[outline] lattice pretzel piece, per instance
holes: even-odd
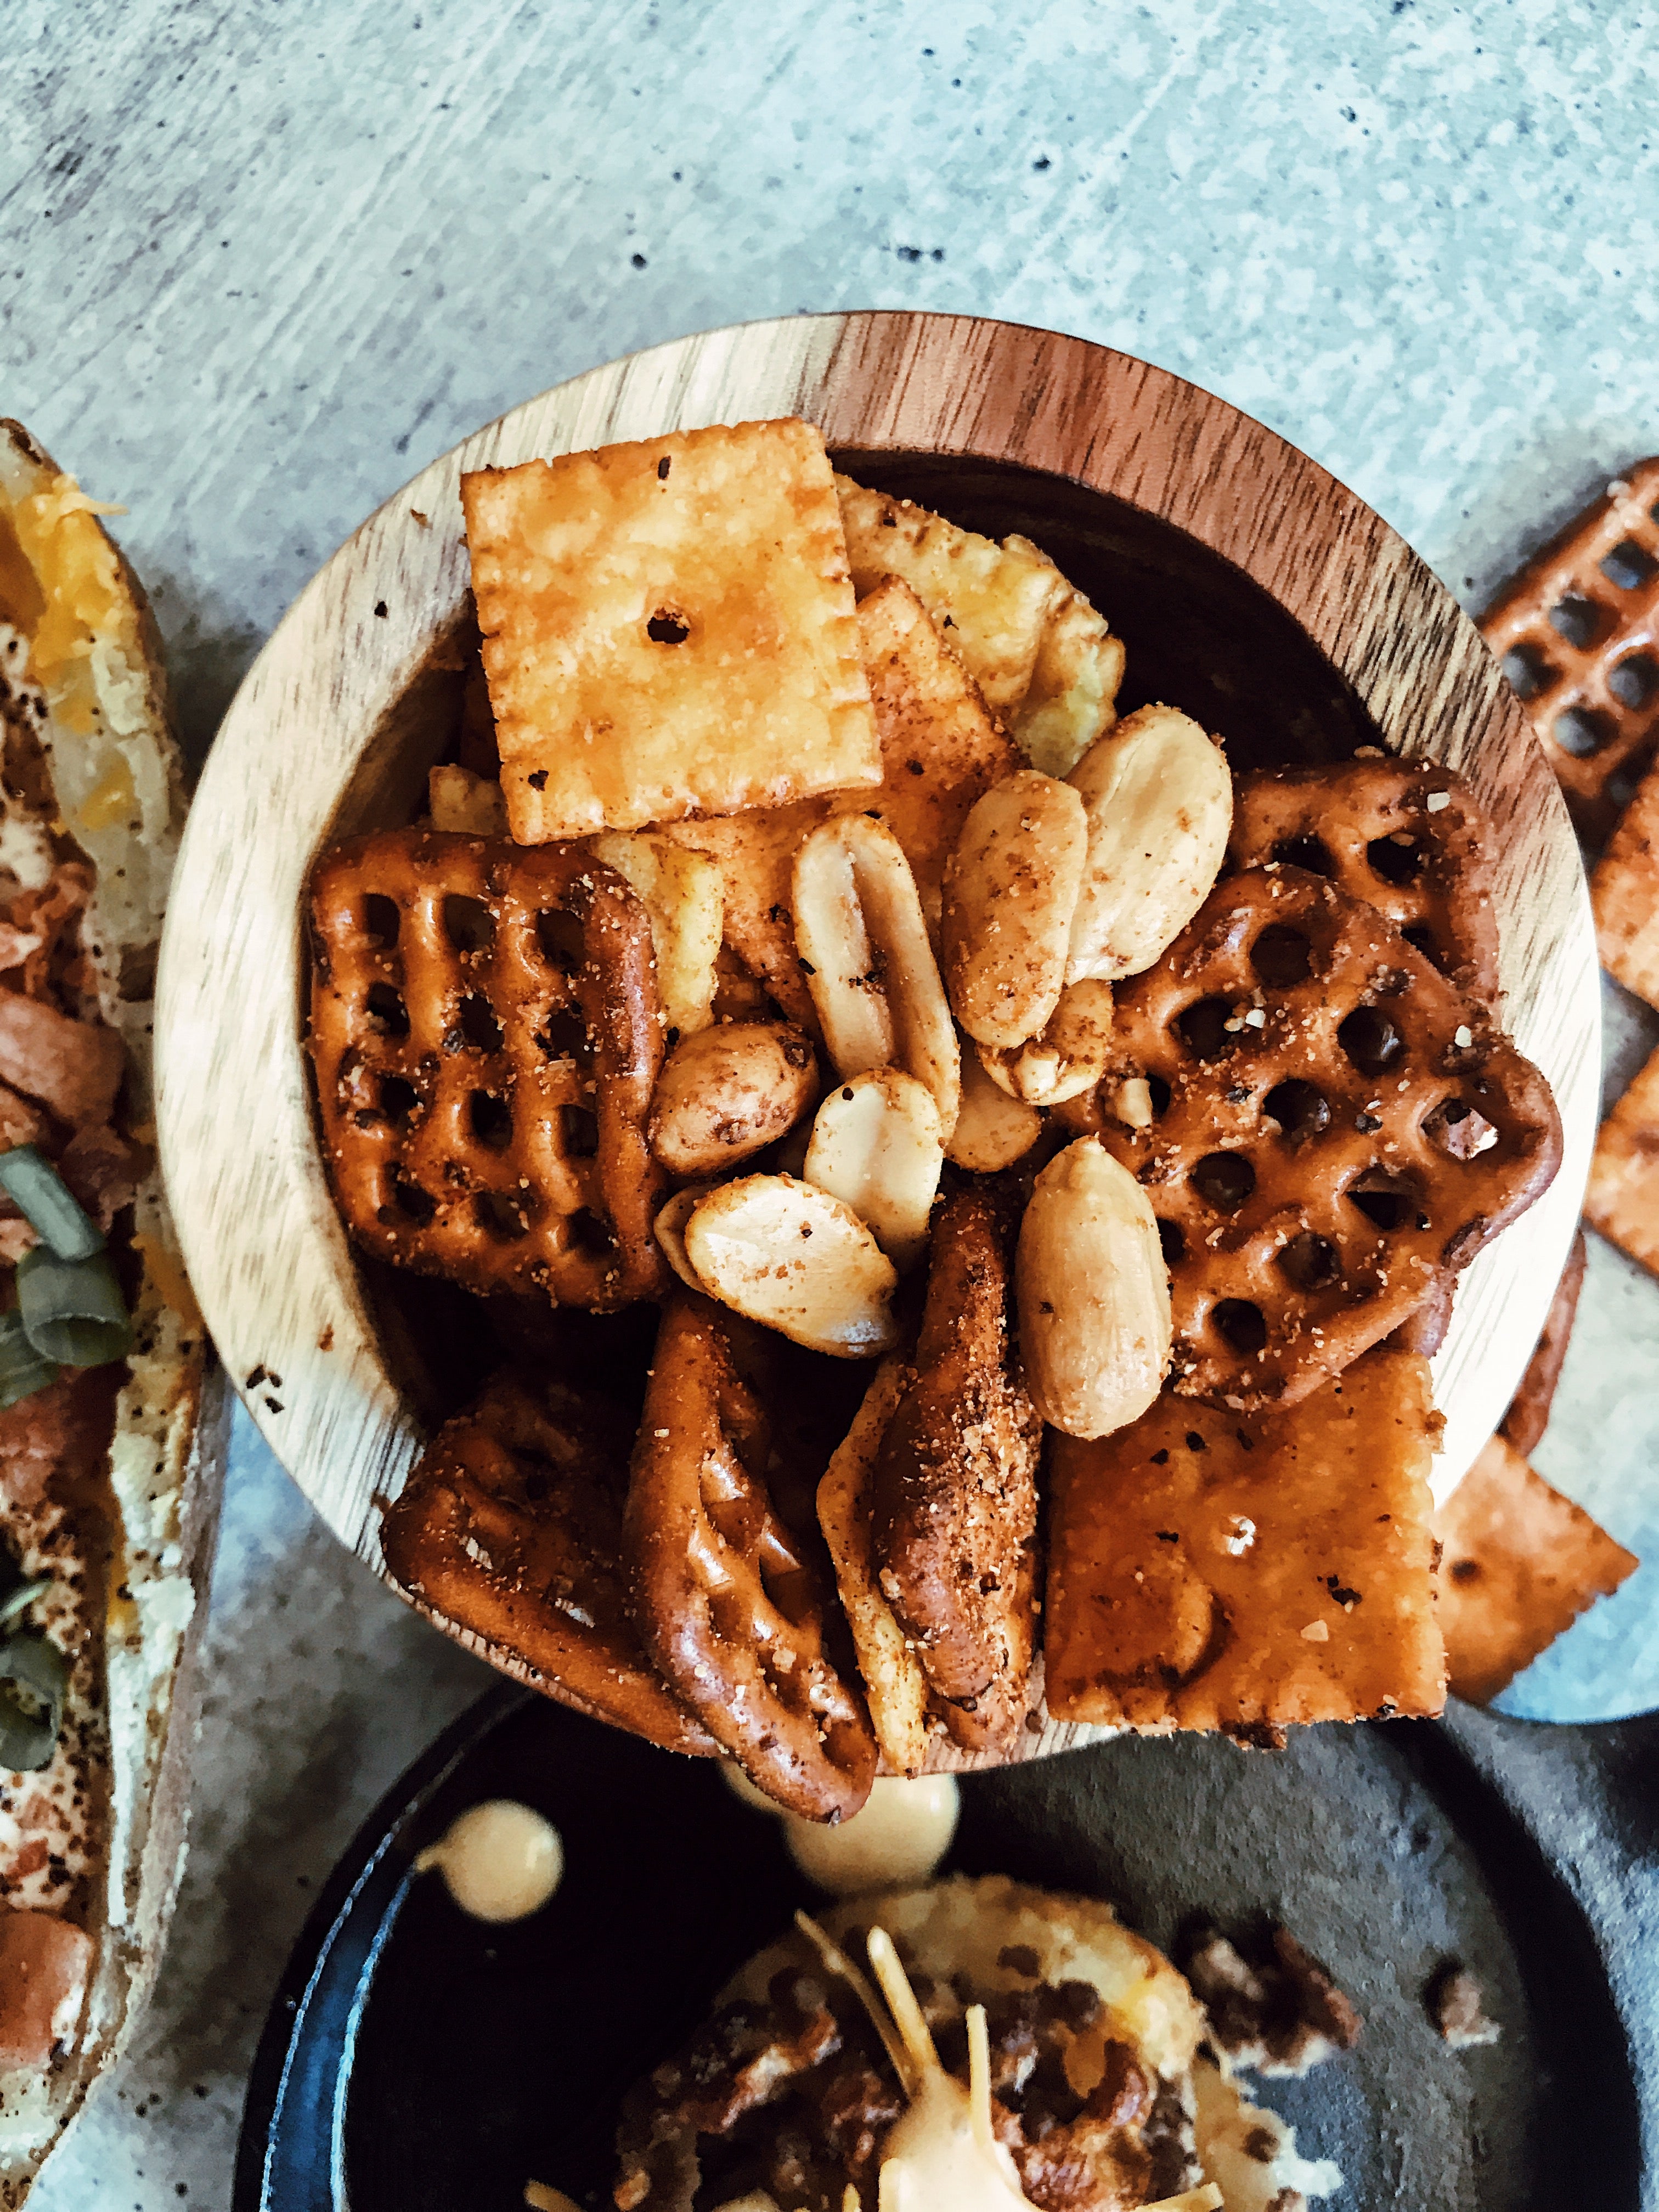
[[[1364,756],[1343,763],[1248,774],[1236,779],[1230,852],[1235,866],[1249,869],[1278,860],[1328,877],[1349,895],[1372,906],[1458,988],[1491,1007],[1498,999],[1498,936],[1492,902],[1493,825],[1468,784],[1439,763]]]
[[[1036,1566],[1036,1472],[1042,1425],[1023,1382],[1009,1333],[1008,1224],[988,1193],[975,1188],[948,1198],[935,1219],[926,1305],[910,1382],[895,1409],[878,1455],[872,1497],[872,1549],[880,1587],[908,1633],[950,1735],[968,1750],[1007,1752],[1025,1724],[1033,1643]]]
[[[491,1379],[475,1403],[441,1428],[383,1521],[382,1546],[391,1573],[423,1607],[524,1661],[557,1699],[673,1750],[713,1754],[715,1743],[672,1694],[647,1656],[635,1627],[619,1551],[629,1439],[627,1424],[612,1407],[553,1379],[502,1371]]]
[[[1659,456],[1636,465],[1528,565],[1480,620],[1481,632],[1515,684],[1559,779],[1579,833],[1594,847],[1603,842],[1659,743]]]
[[[1175,1389],[1240,1410],[1295,1403],[1392,1330],[1429,1295],[1441,1269],[1456,1270],[1546,1189],[1560,1160],[1560,1123],[1545,1078],[1376,913],[1316,876],[1272,866],[1227,878],[1155,968],[1117,988],[1116,1036],[1121,1058],[1082,1113],[1061,1109],[1074,1127],[1092,1127],[1146,1186],[1165,1234],[1176,1329]],[[1145,1078],[1153,1118],[1138,1129],[1119,1121],[1124,1079]]]
[[[529,850],[456,835],[409,830],[376,833],[338,848],[316,869],[312,902],[315,951],[310,1038],[326,1154],[337,1196],[350,1231],[366,1249],[393,1264],[447,1277],[477,1291],[542,1291],[555,1303],[609,1310],[656,1293],[665,1277],[650,1227],[665,1182],[646,1143],[645,1121],[665,1045],[648,916],[625,880],[574,846]]]
[[[774,1425],[738,1362],[747,1332],[708,1300],[680,1295],[665,1307],[633,1462],[625,1519],[625,1546],[633,1571],[636,1615],[648,1650],[678,1695],[766,1794],[805,1817],[833,1822],[854,1814],[869,1796],[878,1755],[864,1699],[825,1651],[825,1625],[835,1604],[823,1573],[775,1509]]]

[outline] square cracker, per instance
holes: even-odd
[[[718,860],[725,878],[726,941],[790,1018],[816,1025],[793,935],[792,879],[794,854],[810,830],[835,813],[860,811],[877,815],[891,829],[909,860],[930,928],[938,923],[943,867],[970,808],[985,792],[1021,765],[1017,748],[991,716],[976,687],[908,586],[889,578],[859,603],[859,639],[881,745],[881,787],[803,801],[792,807],[672,825],[666,834]]]
[[[1589,1224],[1651,1272],[1659,1275],[1659,1054],[1656,1050],[1619,1100],[1601,1127],[1591,1167],[1583,1215]]]
[[[1490,1701],[1600,1596],[1611,1595],[1640,1563],[1580,1508],[1552,1488],[1503,1437],[1494,1436],[1435,1519],[1435,1532],[1443,1547],[1439,1575],[1439,1617],[1446,1643],[1450,1689],[1477,1704]]]
[[[1616,980],[1652,1006],[1659,1006],[1659,761],[1649,769],[1626,810],[1592,878],[1591,892],[1601,963]]]
[[[1428,1472],[1435,1430],[1425,1359],[1380,1347],[1289,1411],[1246,1418],[1164,1395],[1132,1426],[1098,1442],[1054,1439],[1045,1638],[1048,1706],[1056,1719],[1160,1729],[1210,1729],[1437,1713],[1444,1699],[1443,1652],[1433,1607]]]
[[[866,787],[879,781],[879,751],[863,671],[835,485],[819,432],[792,420],[707,428],[463,476],[461,489],[508,817],[514,840],[523,844],[788,802],[819,791]]]

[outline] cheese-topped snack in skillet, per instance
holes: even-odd
[[[1291,2130],[1243,2100],[1226,2064],[1200,2051],[1209,2025],[1190,1988],[1168,1961],[1097,1899],[1045,1893],[994,1875],[865,1897],[832,1906],[757,1955],[727,1984],[706,2024],[623,2100],[613,2202],[620,2212],[980,2212],[1030,2204],[1054,2212],[1218,2212],[1224,2174],[1228,2212],[1305,2212],[1305,2198],[1340,2186],[1336,2168],[1298,2158]]]

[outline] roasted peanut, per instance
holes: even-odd
[[[1021,1047],[1006,1053],[981,1046],[976,1049],[981,1066],[1000,1088],[1030,1106],[1048,1107],[1080,1094],[1098,1082],[1109,1058],[1114,1013],[1110,984],[1086,979],[1066,987],[1045,1030]]]
[[[709,1176],[740,1162],[782,1136],[807,1112],[817,1090],[816,1060],[805,1033],[788,1024],[736,1022],[706,1029],[682,1039],[664,1062],[653,1095],[649,1127],[651,1148],[661,1164],[679,1176]]]
[[[675,1193],[655,1216],[653,1234],[676,1275],[690,1288],[707,1295],[707,1288],[691,1266],[684,1250],[684,1235],[685,1224],[697,1205],[709,1194],[709,1185],[693,1185]]]
[[[963,1030],[978,1042],[996,1048],[1015,1048],[1041,1032],[1054,1012],[1066,976],[1071,927],[1088,849],[1088,823],[1082,798],[1069,785],[1025,769],[993,787],[970,810],[945,872],[941,925],[942,966],[951,1006]]]
[[[1056,1156],[1038,1175],[1021,1225],[1015,1267],[1021,1350],[1031,1395],[1047,1423],[1069,1435],[1086,1438],[1108,1435],[1139,1418],[1158,1396],[1171,1350],[1172,1328],[1168,1275],[1152,1204],[1128,1170],[1091,1137],[1079,1139]]]
[[[1067,780],[1083,798],[1087,817],[1089,852],[1071,927],[1067,981],[1127,977],[1151,966],[1192,919],[1214,884],[1231,827],[1231,781],[1224,755],[1197,723],[1172,708],[1154,704],[1137,709],[1091,747]]]
[[[1007,1092],[987,1073],[976,1053],[971,1049],[963,1056],[961,1101],[957,1120],[945,1148],[946,1156],[955,1165],[975,1173],[994,1174],[1025,1156],[1035,1144],[1042,1127],[1042,1115]]]
[[[900,1273],[908,1272],[926,1249],[928,1219],[942,1170],[944,1151],[937,1109],[927,1087],[901,1070],[886,1068],[863,1073],[829,1091],[816,1115],[804,1165],[805,1180],[848,1205],[864,1222]]]
[[[644,904],[650,920],[657,963],[659,992],[666,1025],[684,1036],[703,1029],[710,1021],[724,919],[724,882],[719,866],[706,855],[657,834],[605,832],[588,841],[595,857],[623,875]]]
[[[898,1339],[890,1305],[898,1275],[867,1228],[849,1208],[826,1193],[792,1177],[756,1175],[719,1186],[692,1208],[683,1231],[686,1259],[705,1291],[738,1312],[813,1350],[843,1358],[864,1358],[892,1351]]]
[[[924,1084],[934,1098],[942,1129],[953,1127],[959,1101],[960,1068],[957,1040],[909,866],[900,844],[885,825],[861,813],[824,823],[805,839],[794,860],[793,896],[797,944],[831,1060],[843,1079],[876,1067],[898,1066]]]

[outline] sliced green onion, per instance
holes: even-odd
[[[58,1259],[73,1261],[88,1259],[104,1249],[105,1238],[51,1164],[31,1143],[0,1152],[0,1185]]]
[[[24,1772],[39,1771],[51,1763],[60,1735],[69,1668],[62,1653],[43,1636],[18,1633],[0,1646],[0,1770]]]
[[[20,1313],[13,1310],[0,1315],[0,1409],[9,1407],[55,1382],[58,1376],[58,1366],[42,1358],[29,1340]]]
[[[40,1358],[77,1368],[99,1366],[125,1357],[132,1344],[131,1326],[107,1255],[76,1261],[62,1261],[41,1244],[24,1255],[16,1266],[16,1281],[21,1319],[28,1340]]]
[[[42,1577],[28,1580],[21,1580],[0,1600],[0,1630],[6,1629],[52,1587],[50,1577]]]

